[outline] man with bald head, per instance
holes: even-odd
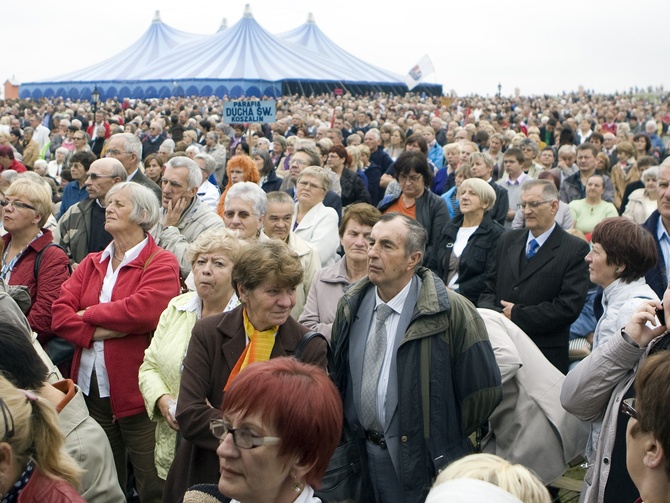
[[[127,174],[125,168],[119,160],[112,158],[105,158],[94,161],[90,167],[84,184],[89,197],[70,207],[59,220],[57,241],[69,256],[73,269],[90,253],[104,250],[113,237],[105,230],[105,199],[108,191],[116,184],[127,180]]]

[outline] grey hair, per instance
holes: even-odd
[[[520,147],[529,147],[533,150],[534,156],[537,156],[538,152],[538,147],[536,143],[531,139],[530,138],[526,138],[520,142]]]
[[[252,204],[254,211],[257,215],[266,215],[268,203],[266,192],[255,183],[251,182],[240,182],[233,185],[229,188],[224,201],[224,212],[233,198],[239,198]]]
[[[142,159],[142,144],[138,137],[131,133],[118,133],[113,136],[118,136],[124,140],[123,146],[125,151],[136,155],[138,166]]]
[[[128,175],[126,170],[122,163],[116,159],[110,157],[109,159],[114,162],[111,163],[111,167],[110,174],[111,176],[120,178],[123,183],[127,180]]]
[[[269,150],[270,145],[271,145],[270,141],[266,138],[264,137],[262,137],[257,139],[257,145],[262,144],[266,146]]]
[[[378,129],[376,128],[371,128],[364,134],[372,134],[372,136],[374,136],[377,141],[380,141],[381,139],[380,133]]]
[[[192,144],[193,145],[188,146],[185,151],[187,153],[192,152],[199,153],[200,151],[199,147],[196,146]]]
[[[546,200],[558,200],[558,190],[553,180],[541,179],[529,179],[523,183],[521,188],[522,192],[526,192],[534,187],[539,186],[543,188],[542,193]]]
[[[70,152],[69,151],[67,148],[63,147],[60,147],[56,149],[55,153],[59,153],[66,155]]]
[[[161,147],[165,147],[170,150],[168,151],[169,155],[170,154],[174,153],[175,145],[175,144],[174,140],[170,139],[165,139],[159,148],[159,152]]]
[[[304,176],[311,176],[318,179],[324,187],[325,192],[329,191],[332,183],[328,172],[325,168],[318,166],[310,166],[301,171],[297,178],[296,183],[300,181]]]
[[[159,134],[163,132],[163,128],[161,124],[160,123],[156,121],[152,121],[150,124],[151,127],[155,127],[158,130]]]
[[[218,136],[216,132],[211,131],[205,134],[206,138],[211,139],[212,139],[218,142]]]
[[[311,145],[305,145],[295,148],[294,152],[302,152],[306,154],[310,157],[310,165],[317,166],[321,166],[321,157],[317,150],[315,145],[313,144]]]
[[[47,161],[43,159],[39,159],[34,162],[34,167],[36,168],[41,166],[46,169],[48,165]]]
[[[211,155],[204,153],[200,153],[195,156],[195,159],[203,159],[205,162],[205,169],[210,176],[213,173],[217,166],[217,162]]]
[[[34,133],[34,128],[28,126],[24,128],[23,131],[24,135],[26,133]]]
[[[129,216],[130,221],[140,226],[146,232],[153,228],[158,221],[160,216],[159,207],[159,202],[154,192],[150,189],[137,183],[132,182],[122,182],[113,186],[108,192],[106,196],[106,204],[109,204],[109,199],[117,192],[127,188],[130,192],[130,199],[133,204],[133,209]]]
[[[268,204],[272,203],[293,204],[294,202],[292,197],[288,193],[281,191],[275,191],[267,193]]]
[[[657,178],[658,180],[660,170],[658,166],[652,166],[644,171],[641,177],[643,181],[647,181],[648,178]]]
[[[198,165],[194,161],[187,157],[183,156],[179,156],[171,159],[166,163],[166,168],[187,168],[189,172],[188,181],[188,189],[191,189],[195,187],[199,187],[202,183],[202,174]]]
[[[574,155],[576,155],[577,150],[575,146],[573,145],[564,145],[559,148],[558,153],[559,157],[562,152],[564,153],[568,153]]]
[[[416,252],[420,252],[422,259],[418,261],[418,266],[422,264],[428,239],[428,233],[424,226],[415,220],[405,215],[396,212],[392,212],[382,216],[378,222],[389,222],[398,219],[402,220],[407,228],[407,235],[405,241],[405,255],[408,256]]]

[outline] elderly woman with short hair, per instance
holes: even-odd
[[[644,171],[641,178],[644,184],[644,188],[637,189],[630,193],[629,199],[623,213],[623,216],[631,219],[639,224],[643,224],[658,207],[657,196],[658,198],[658,186],[659,166],[654,166]]]
[[[232,284],[242,304],[229,312],[206,317],[196,322],[184,361],[177,407],[177,419],[184,439],[181,443],[166,482],[166,501],[178,501],[190,485],[201,483],[215,483],[219,480],[220,468],[216,451],[220,443],[209,431],[211,420],[220,419],[219,411],[228,388],[248,365],[282,356],[291,356],[308,330],[289,316],[295,303],[296,287],[302,281],[303,272],[298,256],[279,240],[251,243],[240,255],[232,270]],[[304,350],[301,360],[326,368],[326,345],[324,340],[314,340]]]
[[[402,153],[394,164],[395,176],[402,190],[399,195],[385,197],[378,206],[382,214],[393,212],[397,212],[413,218],[426,228],[428,232],[428,239],[424,262],[426,265],[432,255],[432,248],[436,243],[440,233],[449,220],[449,213],[445,201],[430,190],[433,175],[426,155],[421,151],[410,150]],[[417,139],[417,143],[421,141],[425,144],[425,139],[419,135],[420,140]]]
[[[489,211],[495,203],[496,197],[494,189],[486,182],[477,178],[470,178],[463,181],[458,189],[460,200],[460,214],[444,228],[434,249],[431,266],[448,287],[458,292],[476,305],[485,285],[486,278],[495,264],[494,256],[498,241],[505,228],[491,219]]]
[[[161,314],[180,290],[180,273],[178,261],[173,254],[158,247],[149,232],[159,219],[159,204],[152,190],[133,182],[123,182],[112,187],[106,197],[105,228],[114,238],[104,251],[90,254],[81,262],[70,279],[63,284],[59,296],[53,303],[53,332],[75,345],[72,376],[84,393],[90,414],[103,427],[111,443],[120,486],[126,488],[128,455],[134,469],[138,491],[143,502],[161,501],[163,484],[157,475],[154,463],[155,425],[148,417],[138,383],[138,371]]]
[[[332,185],[329,174],[325,169],[317,166],[310,166],[302,171],[298,176],[295,187],[297,200],[292,223],[292,228],[296,235],[316,247],[319,253],[322,267],[334,264],[337,259],[337,251],[339,244],[337,232],[338,226],[338,218],[337,213],[333,208],[327,207],[323,204],[324,197]]]
[[[69,277],[69,259],[62,249],[52,245],[54,235],[44,227],[52,211],[51,188],[34,173],[26,173],[17,176],[14,182],[6,189],[2,203],[4,207],[3,227],[7,233],[3,237],[4,250],[0,275],[9,285],[21,285],[28,288],[31,299],[31,307],[27,314],[27,318],[32,330],[36,332],[40,341],[45,346],[53,336],[52,325],[52,304],[57,297],[61,286]],[[38,258],[40,263],[36,265]]]
[[[253,162],[252,158],[246,155],[234,155],[228,162],[226,167],[227,179],[227,184],[220,199],[216,211],[223,219],[224,213],[224,206],[227,193],[235,184],[243,182],[251,182],[257,184],[260,180],[260,175],[255,163]]]
[[[193,327],[197,320],[211,315],[228,312],[238,306],[239,300],[232,287],[231,278],[232,269],[247,242],[238,239],[236,232],[226,229],[204,231],[191,245],[187,257],[191,262],[196,290],[178,296],[171,300],[161,317],[151,342],[144,355],[144,360],[139,370],[139,385],[149,417],[156,422],[156,440],[155,463],[159,477],[165,481],[176,451],[179,427],[175,417],[181,374],[182,361],[189,343]]]
[[[255,183],[249,182],[241,182],[232,186],[225,196],[223,216],[224,222],[226,227],[232,230],[238,230],[240,239],[255,239],[259,237],[267,210],[268,202],[266,193]]]

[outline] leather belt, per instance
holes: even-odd
[[[366,440],[373,444],[378,446],[382,449],[386,449],[387,445],[382,432],[380,432],[369,430],[365,431]]]

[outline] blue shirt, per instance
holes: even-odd
[[[656,234],[657,238],[663,257],[663,261],[666,266],[666,280],[670,282],[670,237],[662,221],[662,217],[659,215]]]
[[[61,203],[59,215],[59,220],[68,209],[68,208],[89,197],[85,184],[80,190],[77,180],[67,183],[64,190]]]

